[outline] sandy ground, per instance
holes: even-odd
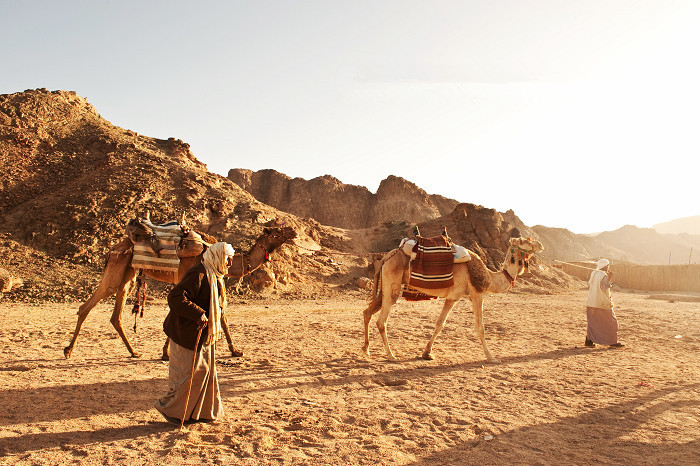
[[[555,295],[539,295],[513,292],[487,297],[485,317],[488,343],[501,364],[485,364],[483,352],[475,337],[467,301],[457,304],[434,348],[435,361],[418,360],[442,305],[439,301],[412,303],[402,301],[393,309],[389,324],[390,339],[399,362],[386,362],[373,318],[370,358],[361,357],[363,296],[315,300],[233,300],[228,310],[233,332],[246,355],[239,359],[229,358],[222,344],[218,366],[226,414],[218,423],[187,425],[182,432],[165,422],[151,406],[167,389],[167,363],[158,360],[163,342],[161,323],[168,310],[162,301],[149,306],[134,335],[131,315],[123,323],[143,358],[132,360],[109,323],[110,304],[101,304],[89,315],[71,360],[64,360],[62,352],[75,325],[77,305],[51,304],[36,306],[0,302],[0,464],[507,464],[700,464],[700,304],[648,299],[646,295],[615,293],[624,349],[582,347],[585,329],[584,291]]]

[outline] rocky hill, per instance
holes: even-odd
[[[178,219],[184,214],[190,227],[233,244],[236,249],[248,250],[265,226],[285,224],[295,227],[299,235],[294,244],[283,246],[268,265],[243,285],[244,292],[308,297],[322,293],[347,292],[367,293],[358,287],[362,278],[372,277],[375,254],[392,250],[417,222],[425,234],[438,234],[444,225],[456,241],[479,252],[493,270],[500,266],[507,239],[519,231],[497,211],[426,194],[414,185],[394,176],[384,181],[377,195],[370,195],[364,188],[343,186],[331,177],[322,177],[312,183],[336,194],[324,197],[336,203],[324,204],[326,219],[342,218],[351,229],[323,225],[318,218],[322,209],[303,198],[316,190],[274,172],[263,175],[275,180],[275,189],[268,189],[268,202],[281,202],[287,196],[299,206],[298,215],[282,211],[258,199],[229,179],[212,173],[191,152],[188,144],[176,138],[155,139],[115,126],[101,116],[86,99],[73,92],[39,89],[0,96],[0,268],[10,272],[21,286],[13,291],[12,298],[35,302],[44,300],[79,301],[86,299],[97,284],[109,247],[122,238],[126,222],[149,211],[154,222]],[[576,286],[561,273],[541,265],[523,289],[551,292],[557,287]],[[346,201],[351,195],[364,203],[362,209]],[[391,216],[392,211],[408,213],[400,219]]]
[[[228,178],[262,202],[303,218],[312,218],[323,224],[350,229],[370,229],[380,225],[393,224],[387,231],[386,239],[377,245],[378,250],[386,249],[399,236],[391,232],[403,224],[403,235],[415,224],[453,225],[450,234],[464,240],[464,245],[480,252],[493,267],[499,262],[504,239],[512,232],[537,239],[545,245],[545,251],[539,256],[553,263],[557,261],[577,261],[605,257],[638,264],[667,264],[671,254],[671,264],[687,263],[691,246],[699,255],[700,241],[691,235],[660,235],[652,230],[629,227],[596,235],[580,235],[565,229],[538,225],[531,227],[525,225],[512,210],[502,213],[472,204],[465,204],[437,195],[430,195],[411,182],[392,175],[381,182],[376,194],[363,187],[344,184],[330,175],[307,180],[289,177],[274,170],[253,171],[239,168],[229,170]],[[455,217],[469,216],[469,222],[454,222]]]
[[[40,89],[0,96],[0,265],[24,283],[24,295],[27,299],[64,298],[85,299],[97,283],[109,246],[120,239],[129,220],[150,211],[153,222],[178,219],[185,213],[188,226],[233,244],[236,249],[248,250],[265,226],[286,223],[298,229],[299,243],[315,250],[329,245],[342,249],[342,234],[336,230],[279,211],[258,201],[227,178],[208,172],[205,165],[197,160],[184,142],[174,138],[164,140],[146,137],[110,124],[82,97],[73,92]],[[302,284],[322,282],[340,286],[365,273],[370,259],[358,259],[344,268],[345,276],[338,275],[338,266],[329,259],[294,253],[294,247],[284,245],[267,272],[272,277],[290,276],[289,286],[273,283],[280,291],[304,289]]]
[[[450,214],[459,202],[439,195],[430,195],[414,184],[400,177],[390,176],[381,182],[376,194],[371,193],[366,187],[345,184],[329,175],[307,180],[300,178],[291,178],[286,175],[270,169],[255,171],[237,168],[229,170],[228,178],[262,202],[281,210],[303,218],[311,217],[323,224],[348,229],[362,229],[394,221],[406,221],[410,223],[419,223]]]

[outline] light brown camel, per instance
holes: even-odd
[[[136,271],[131,265],[133,254],[133,242],[128,238],[124,238],[120,243],[111,248],[101,282],[90,298],[79,307],[77,324],[71,342],[64,350],[64,358],[69,358],[74,347],[82,325],[90,311],[103,299],[116,293],[115,304],[111,318],[111,322],[132,356],[136,358],[140,356],[132,347],[121,325],[121,317],[126,299],[135,282]],[[248,253],[236,253],[233,259],[233,265],[228,269],[227,277],[239,279],[260,267],[274,250],[287,241],[296,237],[296,233],[290,226],[280,228],[265,228],[263,233],[256,241]],[[145,276],[167,283],[177,283],[191,267],[199,263],[202,258],[202,253],[195,257],[181,257],[177,275],[157,270],[142,270]],[[222,325],[231,353],[235,351],[225,318],[222,312]],[[165,341],[162,358],[168,360],[168,340]]]
[[[445,298],[443,309],[437,320],[434,332],[421,357],[428,360],[433,360],[432,347],[437,337],[443,328],[447,317],[457,301],[467,295],[471,301],[475,319],[475,329],[481,341],[488,362],[499,363],[491,354],[485,341],[483,318],[483,301],[485,293],[500,293],[510,288],[518,276],[523,274],[527,268],[529,255],[544,249],[540,242],[523,238],[511,238],[503,266],[498,272],[490,271],[476,254],[470,251],[470,260],[462,263],[455,263],[453,268],[454,284],[450,288],[434,289],[416,288],[420,292],[433,297]],[[386,325],[391,307],[400,297],[402,286],[407,284],[410,275],[409,258],[402,250],[396,249],[384,255],[375,274],[371,300],[364,312],[364,332],[365,340],[361,351],[369,357],[369,326],[372,315],[381,310],[377,320],[377,324],[387,356],[392,361],[396,360],[388,342]]]

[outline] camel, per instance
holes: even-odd
[[[491,363],[500,363],[490,352],[485,339],[483,319],[483,300],[486,293],[500,293],[509,289],[514,283],[517,277],[523,274],[527,268],[529,256],[544,249],[541,243],[535,240],[520,238],[511,238],[503,266],[498,272],[490,271],[476,254],[469,250],[471,260],[453,265],[454,285],[448,288],[434,289],[415,288],[420,292],[432,297],[445,298],[444,306],[437,320],[434,331],[422,355],[422,359],[433,360],[432,348],[437,337],[441,331],[450,312],[458,300],[466,296],[470,299],[475,318],[475,329],[480,338],[487,361]],[[362,350],[365,356],[369,356],[369,326],[372,315],[380,311],[376,324],[380,333],[388,360],[397,361],[389,345],[386,325],[391,307],[400,297],[403,285],[407,284],[410,275],[409,258],[401,249],[393,249],[382,258],[375,273],[372,295],[368,306],[364,311],[364,343]]]
[[[127,298],[136,280],[136,270],[131,265],[133,254],[133,242],[128,238],[124,238],[118,244],[111,248],[100,284],[89,299],[79,307],[77,324],[70,344],[64,350],[65,359],[69,358],[75,346],[82,324],[91,310],[102,300],[116,293],[116,300],[111,319],[111,323],[123,341],[132,357],[137,358],[141,356],[132,347],[121,325],[121,316]],[[253,272],[267,260],[270,253],[287,241],[296,237],[296,233],[290,226],[280,228],[265,228],[262,234],[247,253],[236,253],[226,276],[238,279]],[[143,275],[165,283],[177,283],[191,267],[202,261],[202,254],[190,257],[181,257],[177,274],[154,270],[143,269]],[[222,327],[232,354],[236,354],[225,318],[222,313]],[[167,361],[169,340],[166,339],[163,349],[162,359]]]

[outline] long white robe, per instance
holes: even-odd
[[[587,298],[587,334],[586,339],[598,344],[607,345],[612,345],[618,342],[618,322],[613,310],[613,303],[610,291],[611,286],[606,273],[601,270],[592,271],[589,281],[589,288]]]

